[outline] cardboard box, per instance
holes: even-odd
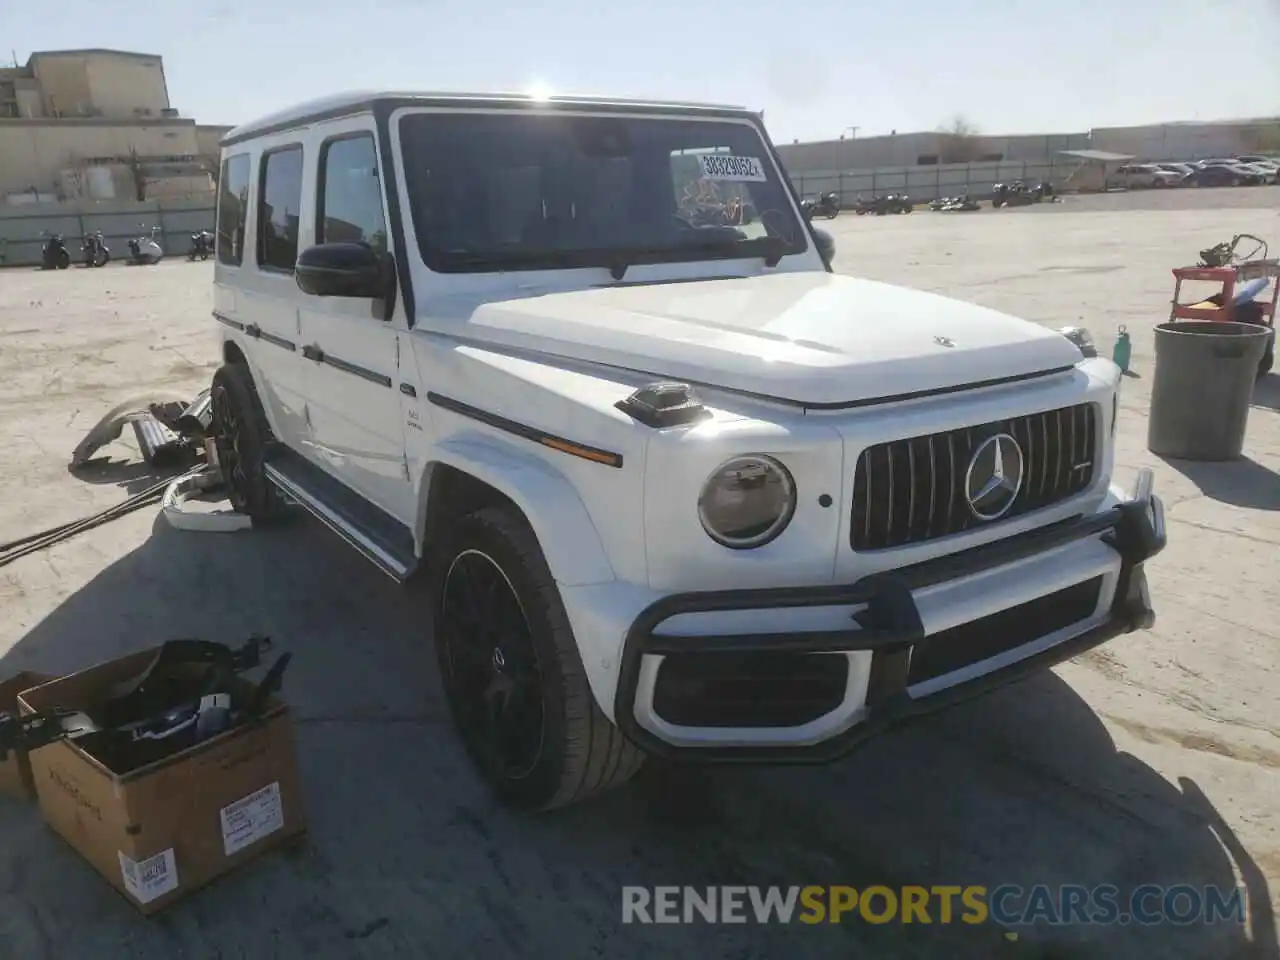
[[[6,759],[0,762],[0,793],[24,800],[30,800],[35,796],[30,765],[25,750],[12,750]],[[23,691],[50,681],[52,677],[24,671],[0,683],[0,711],[18,715],[18,695]]]
[[[272,697],[262,718],[127,774],[117,774],[71,742],[58,742],[31,752],[30,759],[39,806],[46,822],[145,914],[149,916],[253,858],[302,834],[306,830],[292,728],[286,706]],[[139,675],[156,653],[152,649],[98,666],[25,692],[18,699],[23,714],[50,708],[83,709],[93,705],[100,690]],[[250,682],[237,678],[243,689],[253,689]]]

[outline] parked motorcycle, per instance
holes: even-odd
[[[930,203],[930,209],[936,212],[966,212],[979,210],[981,205],[966,193],[958,196],[938,198]]]
[[[1028,205],[1054,199],[1055,193],[1053,186],[1047,181],[1042,181],[1029,188],[1021,179],[1010,184],[1000,183],[993,184],[992,203],[993,207],[999,208],[1007,206],[1011,207]]]
[[[163,258],[163,250],[157,239],[161,232],[159,227],[152,226],[149,235],[144,235],[129,240],[130,262],[139,265],[146,265],[158,263]]]
[[[95,231],[88,234],[83,238],[82,247],[83,261],[85,266],[91,268],[104,266],[110,259],[110,253],[101,231]]]
[[[879,216],[890,214],[901,214],[913,212],[914,206],[907,194],[900,194],[893,193],[880,197],[873,197],[869,199],[858,198],[853,209],[857,215],[873,214]]]
[[[60,269],[67,269],[70,264],[70,256],[65,244],[64,236],[60,233],[48,234],[41,233],[46,239],[42,249],[41,270]]]
[[[840,201],[837,192],[825,192],[815,199],[811,198],[802,201],[802,210],[806,218],[811,220],[817,217],[828,219],[833,219],[837,217],[840,210]]]
[[[202,261],[207,260],[214,251],[214,236],[212,232],[205,230],[190,234],[191,245],[188,256],[189,261],[194,261],[198,258]]]

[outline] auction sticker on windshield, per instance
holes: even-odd
[[[763,182],[767,180],[760,161],[753,157],[742,157],[720,154],[712,154],[699,157],[703,177],[710,180],[731,181]]]

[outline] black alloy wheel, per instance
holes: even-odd
[[[212,409],[212,430],[222,479],[227,488],[229,501],[235,510],[244,512],[248,503],[248,481],[244,468],[244,459],[241,453],[242,433],[241,425],[227,390],[215,386],[211,393]]]
[[[461,728],[473,755],[488,777],[499,782],[519,781],[531,775],[541,758],[545,737],[545,713],[542,690],[542,674],[528,619],[513,586],[495,560],[479,550],[470,549],[457,554],[445,574],[441,591],[438,623],[446,667]]]

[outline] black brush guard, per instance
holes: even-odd
[[[615,722],[628,738],[648,753],[671,760],[713,763],[819,763],[833,761],[869,739],[909,719],[976,697],[1072,658],[1119,635],[1151,627],[1155,618],[1142,564],[1163,550],[1167,540],[1161,500],[1152,493],[1153,474],[1144,468],[1134,485],[1130,499],[1101,513],[1054,524],[1029,533],[863,579],[850,585],[715,591],[669,595],[653,603],[636,618],[626,636],[615,703]],[[773,651],[799,653],[873,652],[865,719],[830,739],[810,745],[728,747],[671,745],[640,725],[633,711],[644,656],[690,653]],[[920,698],[909,695],[908,684],[911,649],[926,639],[913,591],[1022,561],[1057,547],[1098,536],[1121,556],[1121,567],[1108,619],[1088,631],[991,672]],[[674,616],[693,613],[866,604],[865,609],[852,617],[858,626],[834,631],[691,636],[654,633],[660,625]]]

